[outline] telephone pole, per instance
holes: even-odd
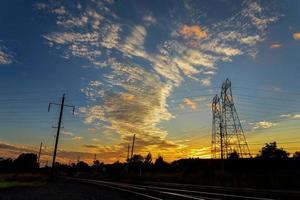
[[[132,160],[134,150],[135,138],[135,133],[133,136],[132,145],[131,154],[131,158]]]
[[[130,148],[130,144],[128,144],[127,159],[127,162],[129,162],[129,156]]]
[[[38,155],[37,162],[40,167],[40,159],[42,147],[43,143],[41,141]]]
[[[54,168],[56,156],[58,143],[60,131],[61,127],[62,119],[64,108],[65,107],[69,107],[73,108],[73,116],[74,114],[75,106],[65,105],[65,94],[63,94],[60,105],[59,103],[49,103],[48,110],[49,113],[51,105],[55,105],[60,106],[60,111],[58,123],[57,130],[56,138],[55,142],[55,146],[53,154],[52,167],[53,168]]]

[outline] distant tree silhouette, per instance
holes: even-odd
[[[293,155],[294,158],[296,158],[300,159],[300,151],[296,151]]]
[[[163,157],[159,155],[157,159],[156,159],[154,164],[155,168],[161,170],[165,170],[166,167],[168,163],[164,161]]]
[[[0,172],[8,172],[12,170],[13,166],[13,160],[10,158],[6,159],[2,158],[0,158]]]
[[[79,161],[76,165],[77,170],[80,171],[86,172],[89,171],[90,168],[88,164],[83,161]]]
[[[234,152],[230,153],[228,159],[239,159],[239,153],[238,155],[237,151],[232,151]]]
[[[93,163],[92,168],[94,168],[98,169],[99,168],[103,168],[101,167],[105,164],[104,163],[99,161],[100,160],[94,160]]]
[[[37,155],[32,153],[22,153],[24,154],[20,154],[14,161],[14,165],[15,169],[19,172],[31,172],[35,171],[38,167],[37,159]]]
[[[272,142],[270,143],[266,143],[265,145],[260,152],[260,154],[256,157],[260,158],[275,159],[279,159],[288,158],[289,153],[282,149],[283,148],[278,148],[276,142]]]
[[[152,164],[152,156],[150,152],[149,152],[144,159],[144,163],[147,164]]]
[[[142,156],[138,154],[134,154],[132,158],[131,157],[131,162],[134,163],[143,163],[144,159],[143,156]]]

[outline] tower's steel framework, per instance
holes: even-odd
[[[212,105],[212,141],[211,152],[212,158],[222,158],[223,160],[223,145],[224,143],[222,129],[222,117],[221,108],[220,99],[218,95],[217,95],[213,98]]]
[[[221,89],[221,94],[220,98],[216,95],[213,100],[212,105],[213,122],[212,135],[212,158],[229,158],[230,154],[236,152],[240,158],[251,157],[250,151],[242,128],[234,103],[233,98],[230,79],[226,79],[223,83]]]

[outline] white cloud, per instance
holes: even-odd
[[[209,78],[205,78],[200,80],[202,85],[207,86],[211,86],[211,79]]]
[[[92,141],[95,142],[99,142],[100,140],[96,138],[92,138]]]
[[[101,55],[101,51],[97,49],[93,49],[95,48],[99,45],[98,40],[100,35],[96,32],[82,34],[84,33],[63,32],[65,33],[56,33],[48,35],[46,35],[42,36],[46,39],[47,39],[48,43],[50,46],[57,45],[59,46],[66,45],[67,49],[64,56],[65,58],[69,58],[71,56],[78,57],[82,57],[86,58],[90,60],[94,60],[97,56]]]
[[[72,136],[75,135],[71,132],[67,131],[63,131],[62,134],[66,136]]]
[[[262,7],[261,6],[258,2],[254,1],[249,1],[246,3],[247,7],[242,11],[243,16],[247,18],[247,17],[250,18],[251,23],[259,30],[264,32],[268,25],[269,24],[277,20],[279,18],[276,16],[272,16],[272,17],[264,15],[264,12],[262,12],[266,9]]]
[[[253,46],[258,42],[262,40],[260,36],[258,35],[251,36],[250,34],[250,36],[242,37],[241,36],[240,41],[242,44],[246,44],[252,46]]]
[[[54,9],[53,8],[53,13],[60,15],[62,15],[66,14],[66,11],[64,7],[62,6],[59,7]]]
[[[86,124],[90,124],[96,121],[101,120],[104,118],[104,114],[102,106],[98,105],[95,106],[87,107],[88,108],[82,107],[80,110],[81,113],[85,114],[85,118],[84,121]]]
[[[88,17],[86,16],[80,16],[82,17],[73,18],[60,21],[57,21],[57,24],[65,27],[82,27],[86,25],[88,21]]]
[[[278,124],[268,121],[259,121],[261,122],[257,122],[255,123],[253,128],[256,129],[265,129],[273,127],[277,125]]]
[[[144,15],[142,19],[144,20],[142,21],[148,22],[150,24],[156,24],[157,22],[156,18],[151,14],[147,14],[149,15]]]
[[[71,140],[77,140],[75,141],[81,140],[84,138],[80,136],[75,136],[71,138],[73,139]]]
[[[34,7],[39,10],[42,10],[47,8],[48,7],[47,4],[43,3],[37,3],[33,5],[35,6]]]
[[[0,45],[0,65],[4,65],[11,64],[13,61],[13,57],[9,51],[8,51],[6,47],[2,45],[1,47]],[[0,44],[1,46],[1,42]]]
[[[296,119],[300,119],[300,114],[282,114],[284,115],[280,115],[280,117],[285,118]]]
[[[130,36],[125,39],[125,41],[123,45],[121,45],[121,49],[124,54],[128,56],[130,56],[147,57],[146,53],[144,50],[144,43],[147,32],[144,26],[134,26]]]
[[[13,61],[9,58],[9,55],[4,52],[0,50],[0,63],[1,65],[5,64],[9,64]]]
[[[121,30],[120,26],[115,24],[111,24],[113,25],[106,26],[101,32],[103,33],[103,38],[101,42],[102,46],[109,49],[116,47],[118,43],[120,38],[119,37],[119,33]]]
[[[292,116],[294,117],[292,118],[296,119],[300,119],[300,114],[296,114]]]

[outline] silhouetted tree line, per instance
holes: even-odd
[[[37,171],[39,166],[37,162],[37,155],[32,153],[24,153],[22,154],[21,154],[15,159],[14,160],[10,158],[4,159],[5,158],[0,158],[0,172],[33,172]]]
[[[283,188],[300,188],[300,151],[295,152],[292,157],[283,148],[278,148],[276,142],[266,143],[264,147],[260,150],[259,154],[252,158],[246,158],[240,159],[237,153],[233,152],[228,159],[194,159],[190,158],[177,160],[170,163],[164,161],[163,156],[159,156],[154,160],[149,152],[145,157],[137,154],[133,156],[125,162],[116,162],[112,164],[105,164],[96,159],[91,166],[83,161],[77,163],[65,164],[56,163],[55,170],[62,175],[88,177],[106,179],[119,179],[149,181],[157,181],[174,182],[198,184],[211,185],[216,185],[240,187]],[[21,154],[16,160],[8,159],[0,159],[0,172],[20,171],[21,172],[36,171],[38,167],[35,154]],[[51,171],[50,168],[39,169],[47,172]]]

